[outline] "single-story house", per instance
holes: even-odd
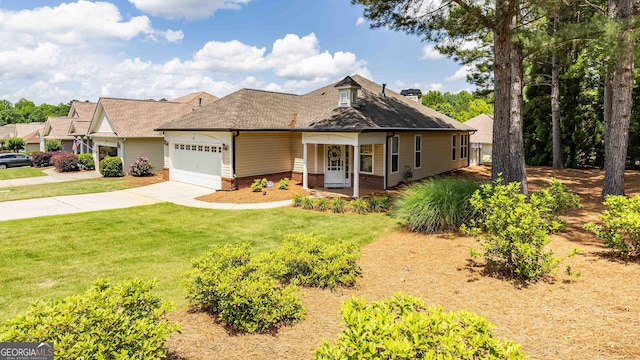
[[[69,118],[73,119],[69,127],[68,134],[74,138],[76,145],[74,152],[81,153],[91,153],[93,148],[93,144],[90,138],[86,135],[88,131],[90,123],[98,103],[86,101],[82,102],[78,101],[74,101],[71,105],[68,115]]]
[[[359,188],[386,189],[408,181],[416,180],[468,165],[468,138],[471,128],[455,120],[360,76],[356,75],[302,95],[297,95],[248,89],[242,89],[157,128],[164,133],[170,152],[170,179],[222,190],[231,190],[250,185],[257,178],[267,178],[273,181],[286,177],[302,183],[304,187],[351,188],[354,197],[359,196]]]
[[[165,146],[162,132],[153,129],[168,121],[179,117],[217,100],[214,96],[204,92],[198,92],[170,101],[139,100],[103,97],[99,99],[89,125],[86,135],[91,141],[93,145],[94,160],[97,164],[107,156],[117,156],[121,158],[125,174],[130,164],[143,156],[147,157],[153,166],[153,171],[163,170],[165,163]]]
[[[470,151],[470,165],[478,165],[484,163],[490,163],[492,158],[493,126],[493,116],[486,114],[481,114],[471,119],[467,120],[464,124],[477,130],[470,135],[471,150]]]
[[[44,123],[36,122],[38,123],[28,123],[8,124],[0,127],[0,141],[5,141],[10,138],[18,137],[25,141],[25,147],[24,151],[29,152],[34,151],[38,151],[40,146],[40,141],[36,134],[44,128]]]
[[[44,128],[41,133],[39,132],[38,136],[40,140],[40,151],[46,151],[46,141],[51,140],[60,140],[62,144],[62,151],[70,152],[73,151],[74,136],[69,135],[69,130],[73,119],[66,117],[49,117],[45,123]]]

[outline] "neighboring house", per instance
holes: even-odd
[[[464,124],[477,130],[470,136],[471,149],[470,156],[470,165],[478,165],[482,163],[490,163],[492,159],[493,121],[493,116],[486,114],[482,114],[468,120]]]
[[[163,134],[153,129],[166,122],[193,111],[200,106],[204,106],[218,99],[207,93],[201,92],[182,97],[172,101],[138,100],[101,97],[97,104],[86,134],[92,140],[94,159],[97,164],[107,156],[117,156],[121,158],[126,173],[131,163],[143,156],[147,157],[154,167],[153,171],[163,170],[165,158],[165,148]]]
[[[159,127],[164,133],[170,148],[170,179],[217,189],[230,190],[248,186],[257,178],[265,177],[274,181],[286,177],[301,182],[305,188],[320,187],[352,188],[353,196],[359,196],[359,188],[386,189],[407,181],[416,180],[468,165],[468,136],[472,129],[457,121],[359,76],[355,75],[303,95],[296,95],[246,89],[239,90],[213,103]]]
[[[74,137],[69,134],[69,129],[73,119],[66,117],[49,117],[45,123],[44,129],[38,135],[40,143],[39,150],[44,152],[46,149],[46,141],[53,140],[59,140],[62,144],[62,151],[73,152],[73,147]]]
[[[44,123],[21,123],[17,124],[7,124],[0,128],[0,141],[5,141],[10,138],[16,137],[21,138],[25,141],[26,147],[24,151],[30,152],[39,150],[40,144],[40,140],[37,136],[38,131],[42,131],[44,127]]]

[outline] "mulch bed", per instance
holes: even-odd
[[[398,231],[363,247],[360,265],[364,273],[355,289],[335,290],[303,289],[307,318],[301,323],[280,329],[276,334],[244,335],[230,334],[207,314],[188,310],[178,310],[168,317],[180,324],[183,333],[172,335],[167,344],[173,359],[309,359],[322,339],[334,340],[341,330],[339,310],[341,302],[353,296],[362,296],[368,301],[390,297],[396,290],[421,297],[429,304],[440,305],[449,310],[467,309],[485,317],[495,325],[495,334],[521,344],[524,351],[533,359],[640,359],[640,280],[640,262],[628,262],[611,255],[598,238],[583,229],[582,224],[598,220],[597,213],[602,211],[600,193],[604,174],[598,170],[573,170],[553,171],[548,168],[528,168],[530,189],[534,190],[553,176],[578,193],[585,208],[571,211],[564,219],[569,223],[566,230],[553,236],[552,248],[556,256],[564,258],[555,276],[548,281],[525,285],[484,275],[482,267],[469,261],[469,248],[481,248],[474,239],[458,233],[426,235]],[[640,172],[628,172],[626,179],[627,195],[640,194]],[[486,178],[490,177],[490,167],[477,166],[456,173]],[[566,266],[582,274],[578,279],[566,274]],[[580,247],[580,254],[567,259],[568,251]]]

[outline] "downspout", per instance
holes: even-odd
[[[232,170],[231,168],[234,184],[234,189],[232,190],[238,190],[237,178],[236,169],[236,138],[240,135],[238,130],[236,133],[232,135],[232,148],[231,146],[232,154]]]
[[[388,183],[389,163],[389,154],[388,150],[389,146],[389,142],[388,140],[394,136],[395,136],[395,131],[393,131],[391,135],[387,135],[386,137],[385,146],[385,155],[384,153],[385,159],[385,163],[384,184],[384,191],[388,190]]]

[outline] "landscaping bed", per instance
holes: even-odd
[[[303,289],[303,301],[308,314],[305,320],[291,327],[283,327],[275,334],[245,335],[229,334],[224,327],[215,323],[209,314],[184,309],[168,315],[182,326],[182,333],[172,335],[168,344],[172,359],[259,359],[268,358],[291,359],[309,359],[322,339],[334,340],[341,330],[340,303],[354,296],[362,296],[368,301],[389,298],[396,290],[420,297],[429,305],[441,305],[447,310],[467,309],[485,317],[496,326],[495,335],[521,344],[525,353],[533,359],[636,359],[640,357],[640,344],[636,341],[640,330],[640,308],[638,304],[640,264],[636,261],[627,262],[612,255],[597,237],[583,228],[584,222],[599,221],[597,214],[604,210],[600,194],[604,176],[601,170],[573,170],[553,171],[548,168],[529,168],[528,170],[530,190],[536,190],[553,176],[579,195],[584,208],[571,210],[563,219],[569,224],[565,230],[553,236],[552,246],[555,256],[564,258],[552,280],[525,285],[484,275],[482,267],[470,262],[469,248],[481,249],[479,244],[471,237],[458,233],[423,235],[399,231],[383,237],[363,247],[360,263],[363,275],[355,289],[320,290]],[[640,172],[627,172],[626,187],[628,195],[640,195]],[[476,176],[488,180],[491,169],[484,165],[455,172],[453,176]],[[578,255],[568,259],[568,253],[575,248],[581,249]],[[568,266],[581,277],[569,276],[565,270]]]
[[[217,191],[214,193],[198,197],[197,200],[209,202],[226,203],[234,203],[239,204],[254,203],[273,202],[278,201],[291,200],[296,193],[305,196],[310,195],[309,191],[303,189],[301,184],[290,181],[287,190],[278,189],[277,184],[272,188],[264,188],[263,191],[254,192],[251,188],[243,188],[232,191]]]

